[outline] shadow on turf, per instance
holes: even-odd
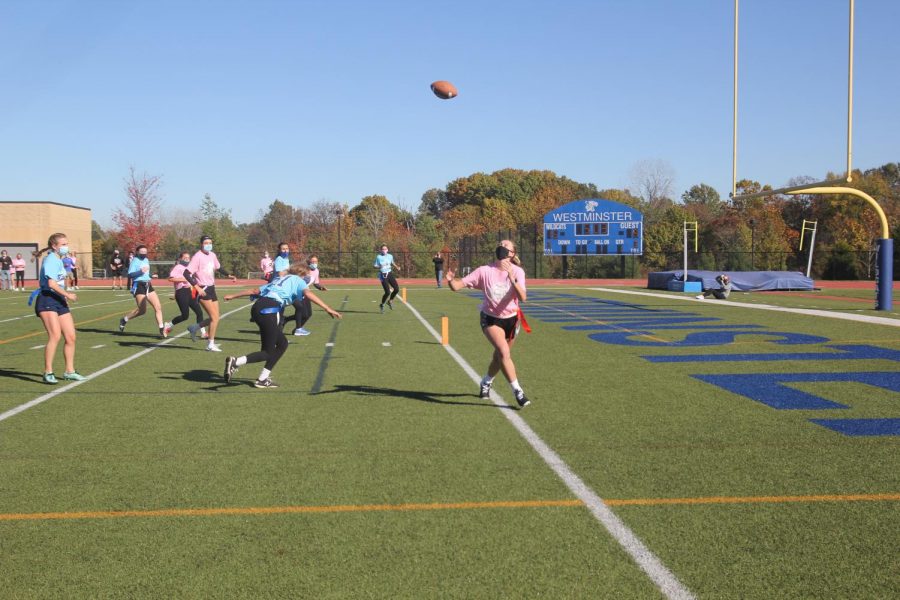
[[[181,379],[188,381],[207,384],[214,383],[214,385],[201,388],[205,390],[217,391],[222,388],[232,387],[233,384],[229,384],[224,381],[221,372],[204,369],[195,369],[185,372],[170,372],[160,375],[160,379],[178,380]]]
[[[333,389],[310,394],[314,396],[337,393],[348,393],[363,396],[381,396],[405,398],[423,402],[445,405],[470,406],[489,408],[516,410],[511,406],[498,406],[488,402],[478,402],[446,400],[440,398],[472,397],[472,394],[436,394],[415,390],[403,390],[370,386],[336,385]]]
[[[17,371],[0,368],[0,378],[12,378],[30,382],[43,383],[41,375],[30,375]]]

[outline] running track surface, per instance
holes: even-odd
[[[615,286],[636,287],[646,287],[647,279],[542,279],[528,278],[528,285],[547,285],[573,287]],[[817,280],[814,286],[824,289],[854,289],[875,290],[875,281],[833,281]],[[330,278],[326,277],[322,280],[327,286],[350,285],[378,285],[376,277],[358,278]],[[112,279],[91,279],[83,278],[83,289],[104,288],[109,289],[112,285]],[[397,280],[400,285],[411,286],[435,286],[435,278],[410,278]],[[220,279],[217,283],[221,285],[231,285],[244,286],[261,284],[262,280],[255,280],[239,279],[233,285],[228,279]],[[170,283],[164,279],[153,279],[154,286],[161,290]],[[26,280],[26,287],[31,291],[36,284],[35,280]],[[892,289],[900,291],[900,281],[895,281]],[[788,293],[786,292],[764,292],[768,293]],[[797,292],[788,292],[792,295],[797,295]],[[822,297],[816,293],[813,297]]]

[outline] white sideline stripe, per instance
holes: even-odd
[[[98,345],[92,346],[91,349],[98,349],[106,346],[104,345],[106,344],[100,344]]]
[[[663,297],[715,306],[727,306],[765,310],[831,318],[900,327],[900,319],[820,310],[782,307],[773,305],[744,303],[728,300],[724,301],[710,300],[699,301],[693,296],[687,297],[669,294],[623,290],[608,288],[596,288],[592,287],[582,289],[612,293],[647,296],[658,298]]]
[[[70,310],[74,310],[97,306],[124,302],[124,300],[120,300],[116,301],[112,301],[81,306],[74,306],[70,307]],[[0,320],[0,323],[23,319],[24,318],[35,317],[37,316],[33,313],[22,316]]]
[[[389,342],[382,342],[382,346],[385,347],[390,347],[391,345],[391,343]]]
[[[657,586],[668,599],[691,599],[696,598],[605,503],[530,427],[517,413],[509,410],[503,410],[502,413],[577,498],[581,500],[593,515]],[[481,382],[481,377],[451,345],[443,346],[476,385]],[[409,302],[405,304],[435,339],[440,343],[441,336],[421,315]],[[491,400],[497,406],[510,408],[492,389]]]
[[[44,348],[47,345],[40,345],[32,347],[31,346],[30,350],[35,350]]]
[[[73,382],[16,407],[8,410],[0,414],[0,421],[5,420],[33,407],[53,398],[63,393],[128,363],[163,346],[164,346],[181,337],[186,335],[190,332],[185,331],[175,336],[168,338],[102,369],[86,376],[84,380]],[[224,318],[251,305],[245,305],[221,315],[220,319]]]

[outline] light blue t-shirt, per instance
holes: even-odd
[[[142,259],[135,255],[130,264],[128,270],[128,274],[132,279],[133,282],[146,281],[150,281],[151,279],[149,268],[149,259]],[[148,267],[148,271],[143,273],[141,269],[145,265]]]
[[[273,299],[280,302],[284,306],[291,304],[298,298],[302,296],[304,290],[309,286],[303,279],[295,275],[288,275],[281,277],[277,277],[270,283],[260,286],[259,291],[259,296]]]
[[[62,259],[55,253],[52,252],[43,259],[40,270],[39,283],[41,289],[45,290],[52,291],[47,280],[55,280],[61,289],[65,289],[66,271]]]
[[[274,265],[273,267],[276,274],[282,271],[287,271],[290,267],[290,262],[289,258],[284,258],[279,255],[274,260]]]
[[[376,256],[373,266],[380,269],[380,272],[385,275],[390,273],[392,269],[393,260],[393,256],[389,253],[388,254],[382,255],[380,254]]]

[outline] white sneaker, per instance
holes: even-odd
[[[213,343],[209,343],[206,348],[207,351],[216,352],[222,352],[222,350],[217,344]]]
[[[310,335],[311,332],[307,330],[304,328],[298,328],[294,330],[293,335],[296,336],[305,336]]]
[[[704,300],[705,298],[706,297],[702,294],[700,294],[694,297],[699,300]]]
[[[171,332],[173,328],[173,324],[170,322],[166,322],[163,327],[164,333],[164,337],[168,337],[168,336]]]

